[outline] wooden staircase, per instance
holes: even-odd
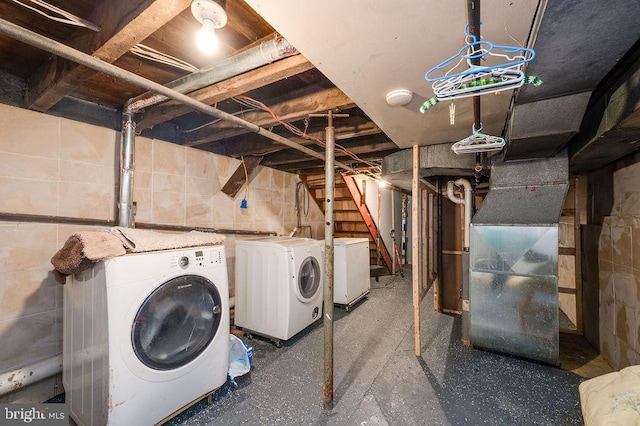
[[[382,275],[393,272],[393,259],[379,235],[379,231],[367,206],[360,190],[354,178],[350,176],[337,175],[334,194],[334,238],[368,238],[370,250],[370,263],[374,269],[371,274]],[[307,182],[311,195],[324,214],[325,200],[325,189],[324,176],[314,176],[308,178]],[[373,271],[382,267],[385,271]]]

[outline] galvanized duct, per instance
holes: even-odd
[[[419,174],[421,178],[431,176],[450,176],[454,177],[465,176],[472,176],[475,164],[475,158],[471,155],[457,155],[451,150],[452,143],[423,146],[419,147]],[[412,149],[406,149],[389,155],[383,158],[382,167],[382,179],[395,186],[410,191],[412,186]]]
[[[557,365],[559,360],[558,291],[558,224],[568,187],[568,159],[566,151],[554,158],[506,162],[498,161],[493,164],[489,191],[480,209],[473,219],[471,228],[469,305],[470,309],[470,343],[474,346]]]
[[[167,84],[166,87],[181,93],[188,93],[203,88],[278,60],[299,53],[285,38],[275,36],[273,40],[263,42],[258,45],[232,56],[226,60],[204,68],[197,72],[185,76]],[[169,99],[168,96],[151,92],[147,92],[128,101],[125,108],[135,112],[139,110],[159,103]]]

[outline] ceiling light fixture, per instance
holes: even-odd
[[[212,0],[193,0],[191,4],[191,11],[194,16],[202,25],[201,30],[197,32],[196,42],[200,50],[206,54],[212,54],[218,49],[218,40],[215,34],[214,30],[224,27],[227,22],[227,15],[222,5]]]

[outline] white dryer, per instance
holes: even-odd
[[[235,324],[249,333],[255,333],[272,339],[279,347],[283,340],[289,339],[319,319],[322,314],[323,292],[323,241],[305,238],[277,237],[267,237],[236,241],[235,278]]]
[[[155,424],[214,391],[226,382],[228,370],[229,335],[229,309],[228,280],[225,253],[223,245],[125,255],[101,262],[91,269],[75,275],[64,287],[63,344],[63,382],[71,416],[78,425],[134,425]]]

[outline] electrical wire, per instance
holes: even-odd
[[[61,16],[64,18],[57,17],[50,15],[44,11],[28,5],[18,0],[12,0],[13,2],[37,13],[51,20],[70,25],[78,26],[90,29],[96,32],[100,32],[100,27],[88,21],[59,8],[47,3],[42,0],[26,0]]]
[[[313,141],[320,146],[325,147],[326,143],[320,139],[307,134],[306,132],[299,129],[295,126],[280,119],[273,110],[263,103],[247,96],[242,95],[232,98],[237,102],[243,105],[262,110],[269,113],[273,118],[277,122],[296,136]],[[338,144],[335,144],[336,150],[348,156],[354,160],[363,163],[369,167],[376,168],[381,167],[377,163],[361,159],[357,155]]]
[[[180,59],[164,53],[145,45],[138,43],[129,51],[135,55],[150,60],[184,70],[190,72],[196,72],[200,70],[197,67],[187,62]]]
[[[222,121],[221,119],[215,119],[217,120],[210,121],[199,126],[189,129],[182,130],[183,133],[187,133],[196,131]],[[244,114],[244,113],[256,110],[257,109],[248,109],[250,110],[246,110],[238,111],[237,112],[230,114],[236,116]]]
[[[245,194],[244,199],[245,201],[248,197],[249,187],[249,182],[248,173],[245,161],[243,156],[241,156],[241,160],[243,167],[245,175]]]

